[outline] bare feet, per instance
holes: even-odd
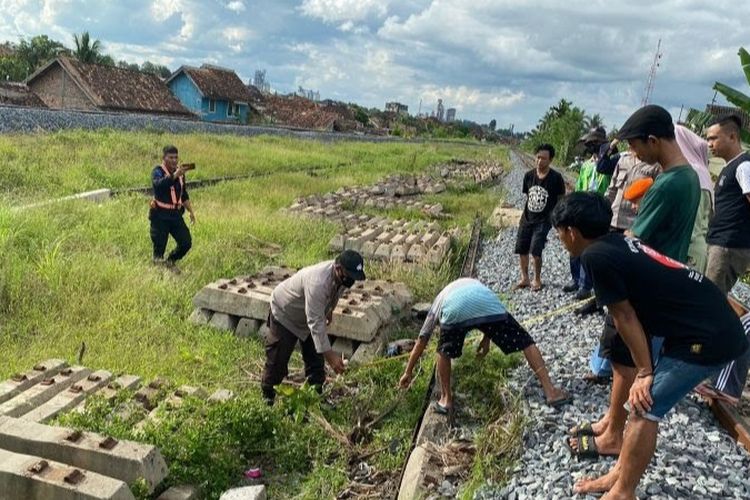
[[[594,436],[599,436],[605,433],[609,424],[609,420],[606,414],[598,421],[591,423],[591,431]],[[569,429],[568,433],[572,436],[576,436],[579,424],[577,425]]]
[[[557,387],[554,387],[550,394],[545,394],[547,404],[553,407],[560,406],[567,403],[572,399],[569,393]]]
[[[514,289],[519,289],[528,288],[530,284],[529,280],[527,279],[522,279],[515,285]]]
[[[627,493],[627,492],[616,491],[616,487],[611,488],[601,499],[612,500],[637,500],[637,497],[635,496],[635,492],[631,492]]]
[[[532,283],[531,286],[531,290],[534,291],[538,291],[542,289],[543,287],[543,283],[539,280],[535,279]]]
[[[584,477],[576,482],[573,487],[573,492],[577,494],[590,493],[600,493],[609,491],[615,484],[619,475],[615,468],[612,468],[608,473],[597,478]]]

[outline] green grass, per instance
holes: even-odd
[[[450,158],[507,158],[505,149],[446,144],[407,144],[331,143],[262,137],[250,139],[227,136],[71,131],[51,134],[0,136],[0,354],[0,379],[25,370],[44,358],[64,358],[73,363],[83,341],[87,345],[83,362],[87,367],[140,375],[146,380],[163,375],[175,385],[192,384],[211,390],[221,387],[234,390],[240,397],[224,405],[210,406],[197,401],[164,416],[161,424],[136,435],[131,422],[112,419],[112,406],[94,402],[88,414],[62,419],[68,424],[124,437],[136,437],[158,445],[170,463],[170,483],[189,481],[201,485],[210,499],[239,480],[243,468],[262,463],[270,481],[272,498],[333,498],[347,482],[348,454],[314,422],[298,425],[278,407],[269,410],[260,403],[257,385],[248,381],[245,370],[257,373],[263,361],[263,347],[256,339],[245,340],[188,322],[192,297],[204,285],[219,278],[252,273],[269,264],[304,266],[329,257],[328,242],[338,229],[334,224],[282,212],[296,197],[331,191],[343,185],[369,184],[390,173],[413,173]],[[191,192],[199,222],[192,230],[194,247],[182,264],[183,274],[177,277],[150,265],[151,243],[148,236],[147,196],[124,195],[100,205],[83,202],[66,202],[32,210],[14,211],[9,206],[101,187],[131,187],[147,185],[161,145],[174,142],[181,149],[183,160],[198,163],[194,178],[249,174],[265,174],[255,179],[223,183]],[[357,411],[377,412],[393,398],[404,397],[403,404],[379,427],[363,450],[389,446],[389,451],[375,455],[370,463],[392,474],[400,469],[420,407],[432,360],[426,360],[416,388],[402,397],[394,388],[404,364],[399,361],[348,374],[340,383],[359,390],[333,411],[322,410],[333,425],[346,431],[355,423]],[[451,260],[438,268],[420,268],[372,263],[370,277],[398,279],[411,287],[417,300],[428,300],[457,273],[459,256],[469,231],[464,231]],[[466,228],[476,212],[487,215],[497,203],[496,194],[476,189],[452,189],[427,199],[441,203],[453,218],[440,224]],[[415,334],[406,325],[398,336]],[[301,366],[297,353],[292,364]]]

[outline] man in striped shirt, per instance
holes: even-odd
[[[402,388],[407,388],[411,383],[414,367],[424,351],[436,325],[440,325],[440,334],[437,351],[437,369],[441,390],[441,398],[433,407],[439,413],[447,413],[453,408],[453,400],[451,388],[451,360],[460,357],[466,336],[473,328],[483,332],[484,336],[477,349],[477,357],[481,359],[488,353],[491,340],[506,354],[523,351],[529,365],[540,381],[548,404],[552,406],[559,406],[570,401],[570,396],[552,383],[542,357],[532,338],[526,331],[507,311],[494,292],[474,278],[461,278],[447,285],[434,300],[419,334],[418,340],[411,352],[407,365],[399,383]]]

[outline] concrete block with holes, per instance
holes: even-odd
[[[159,450],[153,446],[129,441],[120,441],[98,434],[42,424],[26,420],[0,416],[0,448],[17,453],[36,456],[76,467],[121,480],[130,485],[141,477],[145,480],[150,493],[166,478],[168,471],[167,466]]]

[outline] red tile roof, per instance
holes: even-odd
[[[229,100],[237,102],[250,103],[253,98],[251,93],[247,87],[233,70],[204,64],[199,68],[188,66],[182,66],[171,76],[167,79],[167,83],[183,72],[194,82],[196,86],[203,96],[207,98]]]
[[[61,66],[79,86],[97,108],[108,110],[127,111],[181,115],[192,115],[171,92],[167,86],[158,76],[137,71],[110,66],[86,63],[67,57],[59,57],[32,75],[26,82],[29,83],[56,65]]]

